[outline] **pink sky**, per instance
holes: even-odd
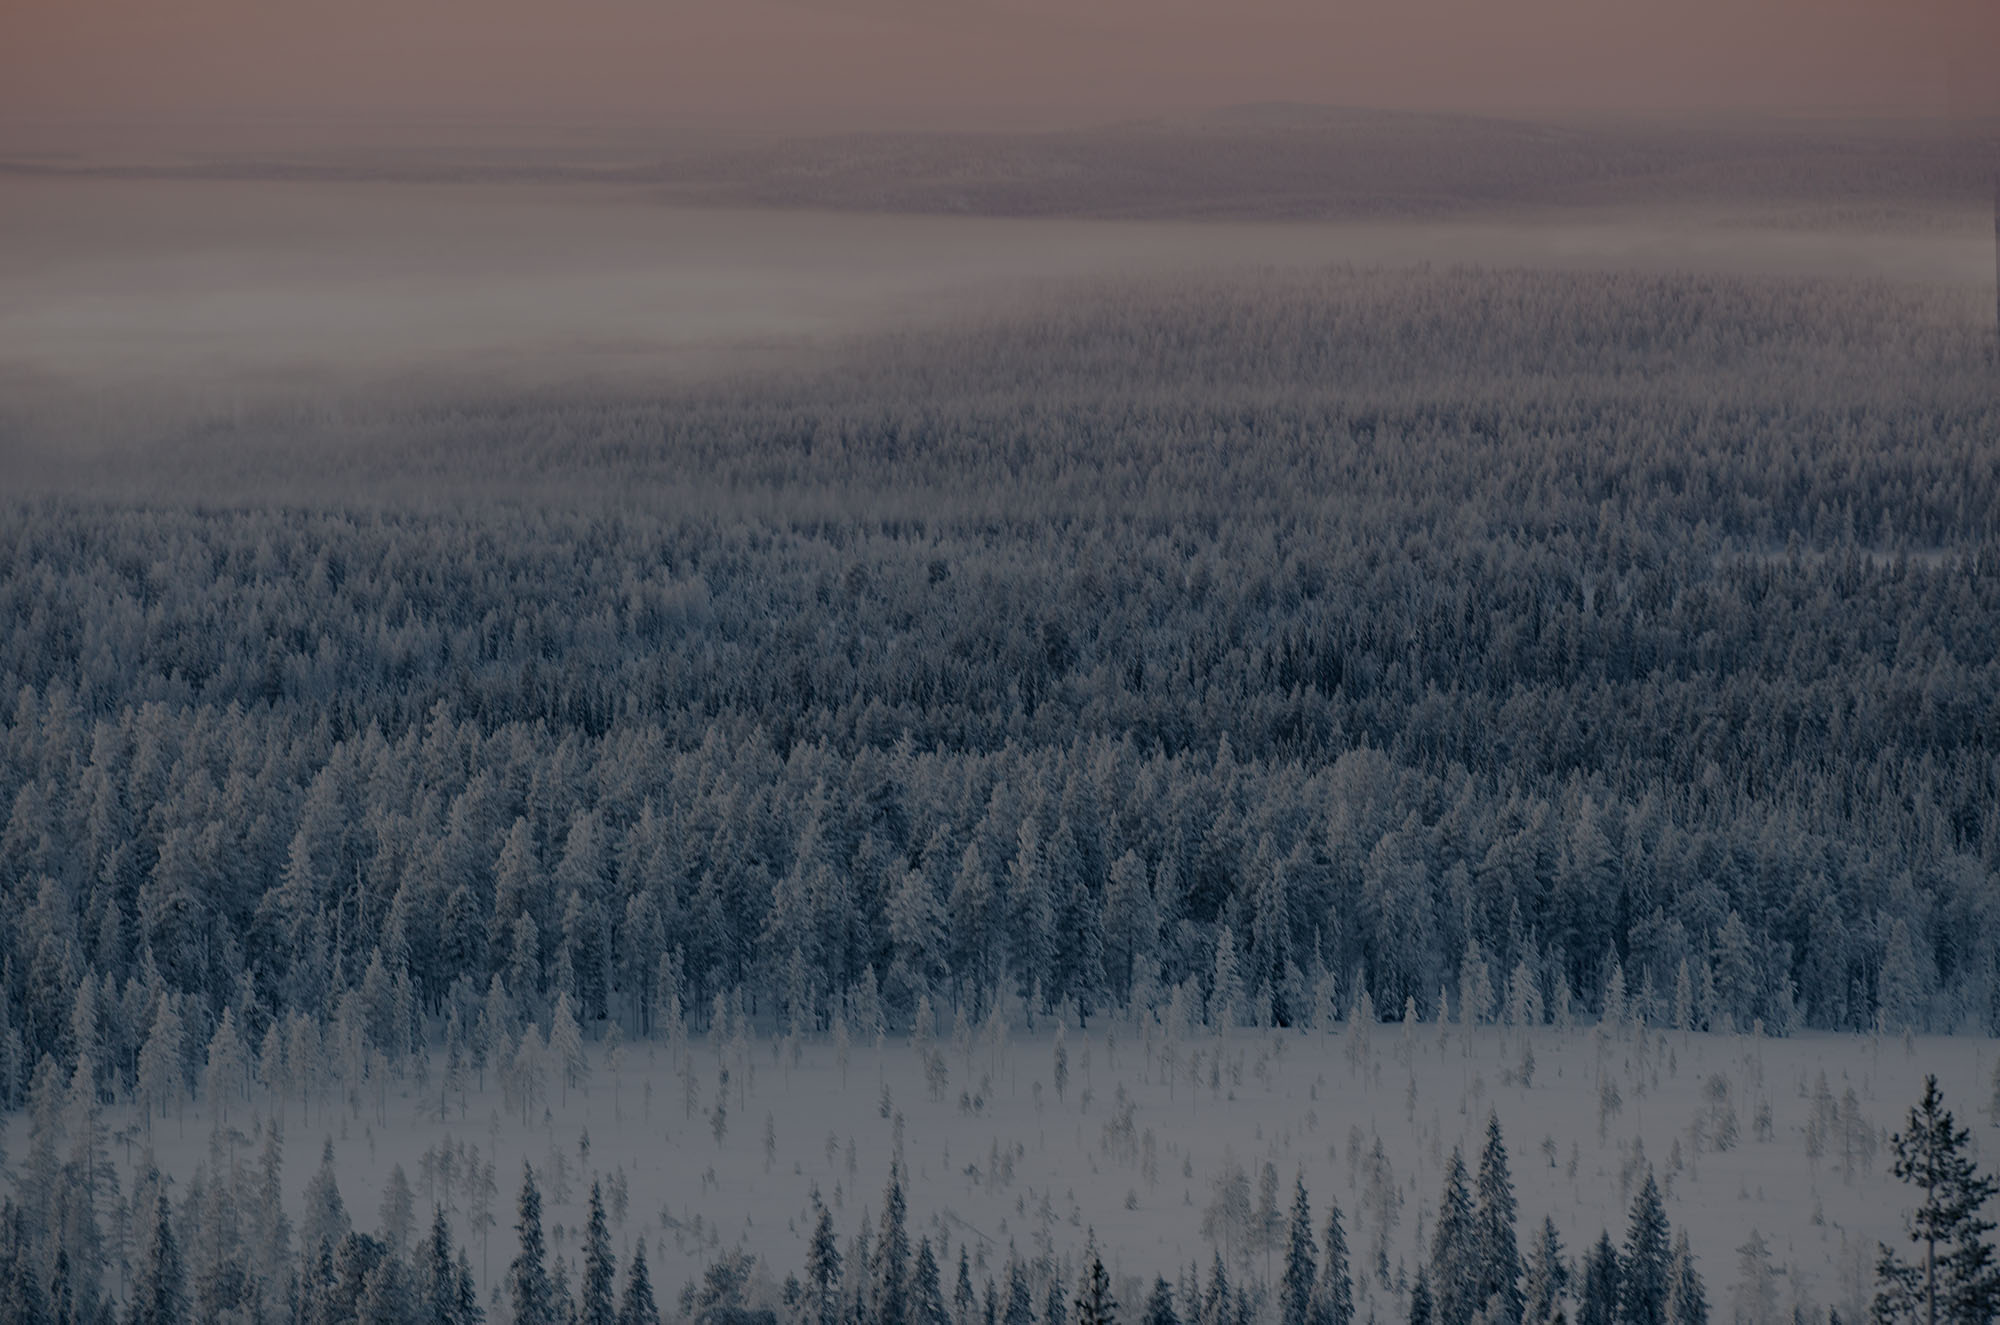
[[[992,114],[1072,118],[1273,99],[1384,106],[1492,109],[1847,109],[1936,115],[1994,103],[2000,88],[1975,62],[2000,63],[2000,0],[8,0],[0,5],[0,118],[239,114],[688,115],[801,122],[971,120]]]

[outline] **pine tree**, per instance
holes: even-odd
[[[1606,1230],[1585,1258],[1583,1269],[1583,1285],[1578,1304],[1577,1325],[1619,1325],[1621,1305],[1621,1269],[1618,1254]]]
[[[628,1270],[626,1284],[617,1319],[617,1325],[661,1325],[661,1316],[651,1287],[645,1252],[645,1244],[643,1238],[635,1242]]]
[[[1625,1245],[1620,1260],[1620,1298],[1622,1325],[1666,1325],[1671,1273],[1671,1253],[1668,1222],[1655,1178],[1650,1169],[1632,1205]]]
[[[182,1066],[182,1023],[170,996],[161,995],[146,1043],[141,1051],[138,1066],[138,1088],[145,1105],[145,1116],[149,1126],[155,1112],[162,1112],[179,1102],[185,1082]]]
[[[1003,1325],[1034,1325],[1035,1317],[1031,1291],[1027,1279],[1025,1267],[1018,1254],[1010,1248],[1006,1296],[1001,1319]]]
[[[911,1325],[951,1325],[951,1318],[943,1297],[940,1270],[928,1236],[920,1239],[913,1270],[911,1285]]]
[[[1232,1028],[1240,1022],[1243,991],[1236,955],[1234,936],[1229,926],[1223,925],[1217,935],[1210,995],[1208,1004],[1210,1025],[1219,1032]]]
[[[531,1168],[524,1163],[523,1181],[517,1204],[518,1251],[508,1270],[507,1285],[515,1325],[564,1325],[556,1311],[555,1295],[547,1266],[541,1215],[541,1200]]]
[[[1993,1178],[1978,1171],[1969,1155],[1970,1131],[1956,1127],[1952,1113],[1944,1108],[1935,1076],[1927,1076],[1920,1103],[1909,1111],[1904,1129],[1891,1137],[1894,1175],[1922,1193],[1921,1203],[1908,1217],[1909,1240],[1925,1249],[1921,1263],[1906,1262],[1884,1243],[1880,1247],[1873,1313],[1878,1325],[1896,1321],[1950,1322],[1954,1325],[1984,1325],[2000,1313],[2000,1266],[1995,1266],[1993,1247],[1985,1237],[1996,1225],[1980,1215],[1983,1206],[2000,1188]]]
[[[910,1251],[905,1224],[906,1206],[899,1172],[893,1168],[884,1196],[884,1205],[872,1268],[872,1301],[877,1319],[885,1325],[901,1325],[909,1319],[908,1282]]]
[[[954,1325],[972,1325],[973,1315],[977,1302],[970,1275],[969,1254],[962,1243],[952,1301]]]
[[[817,1221],[808,1249],[806,1268],[808,1286],[812,1296],[813,1312],[807,1319],[815,1325],[839,1325],[841,1317],[840,1291],[842,1260],[830,1212],[821,1202],[817,1189],[811,1196],[817,1215]]]
[[[1093,1232],[1088,1239],[1086,1253],[1087,1261],[1078,1293],[1074,1303],[1074,1325],[1114,1325],[1117,1305],[1111,1294],[1109,1278],[1095,1244]]]
[[[1667,1312],[1670,1325],[1708,1325],[1709,1311],[1705,1290],[1700,1277],[1694,1267],[1692,1250],[1685,1229],[1676,1233],[1673,1251]]]
[[[166,1194],[162,1190],[156,1197],[153,1227],[134,1285],[126,1319],[128,1325],[181,1325],[189,1318],[185,1271],[174,1233]]]
[[[1281,1289],[1281,1325],[1314,1325],[1312,1311],[1317,1283],[1317,1270],[1308,1199],[1301,1173],[1295,1180],[1295,1194],[1290,1218],[1289,1233]]]
[[[1354,1317],[1353,1285],[1342,1215],[1337,1203],[1329,1197],[1329,1209],[1323,1236],[1323,1258],[1318,1275],[1311,1319],[1313,1325],[1352,1325]]]
[[[1462,1153],[1455,1147],[1448,1165],[1433,1237],[1431,1264],[1435,1277],[1435,1308],[1438,1325],[1469,1325],[1480,1305],[1478,1294],[1481,1270],[1479,1236]]]
[[[429,1234],[419,1248],[417,1268],[420,1276],[420,1319],[432,1325],[458,1325],[457,1305],[458,1287],[449,1229],[442,1204],[434,1205],[433,1220]]]
[[[575,1019],[568,991],[562,991],[558,996],[550,1022],[549,1049],[559,1067],[564,1083],[564,1102],[568,1089],[582,1086],[589,1076],[589,1064],[584,1051],[580,1029]]]
[[[1562,1315],[1568,1293],[1570,1272],[1553,1219],[1546,1217],[1529,1262],[1524,1293],[1523,1318],[1529,1325],[1549,1325]]]
[[[394,1255],[401,1256],[407,1251],[414,1226],[414,1196],[402,1166],[398,1163],[393,1166],[385,1186],[378,1224],[382,1237]]]
[[[1420,1265],[1411,1287],[1408,1321],[1410,1325],[1433,1325],[1436,1318],[1428,1266]]]
[[[1479,1278],[1474,1302],[1495,1325],[1519,1325],[1524,1307],[1520,1283],[1521,1269],[1516,1230],[1516,1202],[1497,1113],[1491,1111],[1477,1179],[1475,1220],[1479,1249]]]
[[[615,1267],[605,1215],[600,1183],[593,1181],[590,1194],[585,1239],[583,1273],[579,1325],[616,1325],[615,1282]]]
[[[330,1137],[324,1144],[321,1165],[307,1185],[300,1227],[303,1250],[314,1254],[322,1245],[329,1251],[338,1246],[351,1229],[351,1223],[340,1194],[335,1173],[333,1145]]]
[[[1732,1310],[1734,1325],[1776,1325],[1780,1318],[1777,1289],[1768,1244],[1759,1232],[1753,1229],[1748,1239],[1739,1247],[1738,1278],[1734,1288]],[[1878,1296],[1876,1314],[1881,1319],[1880,1300]]]

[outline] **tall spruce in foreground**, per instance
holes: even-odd
[[[1086,1251],[1087,1261],[1074,1305],[1073,1319],[1075,1325],[1114,1325],[1117,1304],[1111,1293],[1109,1277],[1095,1243],[1093,1231],[1088,1238]]]
[[[518,1197],[516,1228],[519,1242],[517,1254],[507,1271],[507,1287],[515,1325],[561,1325],[555,1314],[555,1296],[547,1267],[541,1213],[541,1198],[535,1183],[532,1168],[524,1162],[523,1183]]]
[[[1621,1268],[1618,1253],[1606,1230],[1584,1259],[1582,1288],[1578,1303],[1577,1325],[1619,1325],[1621,1303]]]
[[[1672,1265],[1669,1224],[1657,1184],[1650,1170],[1633,1202],[1625,1247],[1620,1261],[1621,1279],[1619,1300],[1623,1325],[1667,1325],[1667,1311]]]
[[[1436,1319],[1440,1325],[1468,1325],[1479,1309],[1480,1249],[1477,1226],[1462,1153],[1455,1147],[1449,1160],[1433,1238],[1431,1264]]]
[[[908,1284],[910,1253],[906,1227],[906,1206],[899,1171],[893,1168],[886,1192],[873,1268],[872,1303],[877,1318],[886,1325],[903,1325],[908,1319]]]
[[[1435,1319],[1434,1303],[1428,1268],[1421,1264],[1411,1287],[1408,1321],[1410,1325],[1434,1325]]]
[[[1323,1256],[1317,1277],[1311,1325],[1351,1325],[1354,1317],[1353,1284],[1341,1212],[1337,1202],[1330,1198],[1323,1240]]]
[[[188,1302],[185,1269],[173,1231],[168,1200],[163,1190],[157,1195],[151,1236],[141,1263],[126,1316],[127,1325],[180,1325],[188,1319]]]
[[[2000,1268],[1994,1264],[1994,1249],[1985,1237],[1996,1225],[1980,1216],[1982,1208],[2000,1187],[1992,1177],[1979,1172],[1967,1153],[1970,1136],[1944,1107],[1935,1076],[1927,1076],[1921,1101],[1909,1111],[1904,1129],[1891,1137],[1894,1175],[1922,1193],[1919,1206],[1907,1217],[1910,1241],[1923,1249],[1922,1259],[1907,1262],[1886,1244],[1881,1243],[1872,1313],[1878,1325],[1917,1320],[1929,1325],[1987,1325],[2000,1311]]]
[[[912,1273],[911,1290],[911,1325],[950,1325],[951,1317],[944,1299],[941,1273],[928,1235],[920,1239]]]
[[[1521,1267],[1516,1230],[1517,1206],[1497,1113],[1490,1111],[1486,1139],[1477,1176],[1475,1220],[1478,1243],[1478,1281],[1474,1304],[1492,1325],[1521,1325],[1524,1298],[1521,1286]]]
[[[817,1325],[838,1325],[842,1312],[841,1291],[842,1259],[831,1215],[815,1188],[811,1200],[818,1213],[814,1231],[808,1247],[806,1275],[813,1310],[807,1319]]]
[[[1547,1325],[1564,1319],[1564,1308],[1569,1289],[1570,1271],[1553,1219],[1546,1216],[1528,1265],[1524,1294],[1523,1319],[1530,1325]]]
[[[1182,1325],[1174,1303],[1174,1288],[1162,1277],[1156,1277],[1156,1281],[1146,1301],[1141,1318],[1141,1325]]]
[[[601,1192],[601,1184],[593,1181],[590,1193],[585,1241],[581,1304],[579,1325],[616,1325],[615,1284],[615,1268]]]
[[[1693,1254],[1686,1231],[1682,1229],[1676,1232],[1670,1267],[1667,1315],[1670,1325],[1708,1325],[1709,1309],[1703,1283],[1693,1264]]]
[[[646,1260],[644,1239],[635,1242],[628,1270],[626,1285],[617,1320],[617,1325],[661,1325],[661,1317],[652,1289]]]
[[[1308,1196],[1301,1175],[1295,1181],[1295,1195],[1290,1217],[1289,1231],[1281,1290],[1281,1325],[1313,1325],[1312,1314],[1317,1276]]]

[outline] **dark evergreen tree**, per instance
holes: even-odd
[[[1952,1113],[1944,1108],[1935,1076],[1927,1076],[1920,1102],[1909,1111],[1903,1130],[1891,1136],[1894,1175],[1920,1192],[1920,1203],[1908,1216],[1909,1241],[1923,1249],[1922,1261],[1906,1261],[1885,1244],[1880,1245],[1873,1313],[1878,1325],[1910,1321],[1959,1325],[1987,1325],[2000,1311],[2000,1270],[1986,1236],[1996,1225],[1982,1216],[1983,1207],[2000,1187],[1991,1176],[1979,1172],[1969,1154],[1970,1132],[1956,1126]]]
[[[1140,1325],[1182,1325],[1175,1306],[1173,1287],[1162,1277],[1158,1277],[1146,1301]]]
[[[1550,1325],[1563,1317],[1569,1290],[1570,1271],[1553,1219],[1546,1216],[1531,1255],[1525,1282],[1523,1317],[1528,1325]]]
[[[599,1182],[593,1181],[589,1198],[579,1312],[579,1325],[616,1325],[615,1266]]]
[[[872,1268],[871,1303],[877,1321],[882,1325],[909,1325],[908,1283],[910,1256],[906,1227],[906,1210],[900,1173],[893,1169],[884,1196],[884,1205]]]
[[[1323,1259],[1318,1273],[1312,1315],[1312,1325],[1352,1325],[1354,1318],[1353,1284],[1342,1214],[1337,1202],[1330,1197],[1327,1219],[1323,1238]]]
[[[1657,1184],[1650,1170],[1633,1201],[1625,1244],[1620,1257],[1620,1300],[1622,1325],[1667,1325],[1667,1308],[1672,1279],[1672,1259],[1669,1225]]]
[[[1408,1321],[1410,1325],[1433,1325],[1436,1319],[1434,1298],[1431,1287],[1428,1267],[1420,1265],[1411,1286]]]
[[[515,1325],[566,1325],[558,1311],[556,1295],[548,1266],[542,1225],[541,1200],[531,1167],[524,1163],[523,1181],[518,1198],[515,1228],[518,1239],[518,1250],[507,1271],[507,1290]]]
[[[1438,1325],[1469,1325],[1479,1308],[1482,1261],[1478,1227],[1461,1151],[1455,1147],[1448,1164],[1433,1236],[1430,1267],[1434,1282],[1435,1309]]]
[[[1295,1179],[1295,1194],[1290,1216],[1286,1253],[1280,1295],[1281,1325],[1314,1325],[1312,1312],[1317,1286],[1317,1267],[1307,1192],[1301,1175]]]
[[[1676,1232],[1670,1271],[1670,1284],[1667,1311],[1669,1325],[1709,1325],[1709,1308],[1703,1283],[1694,1265],[1692,1252],[1685,1229]]]
[[[971,1325],[977,1302],[970,1275],[969,1254],[962,1244],[953,1296],[954,1325]]]
[[[944,1300],[940,1272],[929,1238],[920,1238],[911,1279],[911,1325],[951,1325],[951,1317]]]
[[[1496,1112],[1490,1112],[1476,1183],[1475,1223],[1477,1232],[1479,1276],[1476,1298],[1479,1308],[1493,1325],[1519,1325],[1524,1310],[1516,1227],[1516,1204],[1508,1163]]]
[[[841,1303],[842,1259],[830,1212],[821,1201],[816,1189],[811,1197],[818,1216],[808,1248],[806,1267],[806,1282],[812,1307],[809,1319],[820,1325],[839,1325],[842,1314]]]
[[[135,1280],[126,1315],[127,1325],[181,1325],[188,1320],[188,1303],[185,1271],[180,1251],[173,1232],[171,1216],[166,1195],[162,1192],[156,1197],[153,1223]]]
[[[643,1237],[635,1243],[627,1273],[626,1284],[617,1319],[617,1325],[661,1325],[661,1317],[650,1282]]]
[[[1108,1274],[1096,1247],[1093,1233],[1087,1241],[1086,1262],[1081,1282],[1074,1304],[1074,1325],[1115,1325],[1117,1304],[1113,1298]]]
[[[1582,1288],[1578,1303],[1576,1325],[1621,1325],[1621,1259],[1606,1230],[1584,1259]]]

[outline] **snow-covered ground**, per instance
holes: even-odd
[[[947,1290],[961,1244],[996,1268],[1011,1242],[1031,1256],[1050,1239],[1061,1256],[1093,1230],[1117,1276],[1167,1275],[1212,1255],[1203,1220],[1225,1175],[1240,1165],[1254,1208],[1265,1163],[1274,1166],[1281,1210],[1302,1172],[1319,1222],[1330,1196],[1343,1208],[1365,1311],[1395,1312],[1379,1279],[1363,1272],[1383,1249],[1393,1272],[1429,1234],[1445,1160],[1461,1144],[1474,1165],[1489,1110],[1498,1110],[1521,1205],[1522,1241],[1549,1214],[1576,1255],[1607,1226],[1621,1240],[1630,1197],[1649,1163],[1665,1187],[1670,1218],[1688,1230],[1713,1302],[1726,1303],[1740,1245],[1754,1228],[1769,1240],[1785,1295],[1852,1313],[1868,1288],[1878,1239],[1898,1239],[1908,1192],[1888,1174],[1888,1140],[1931,1071],[1977,1146],[1991,1127],[1991,1046],[1979,1039],[1630,1033],[1379,1025],[1358,1041],[1349,1030],[1198,1033],[1173,1043],[1101,1020],[1063,1035],[1068,1081],[1058,1090],[1054,1028],[936,1040],[946,1079],[934,1094],[923,1053],[904,1038],[852,1044],[844,1070],[832,1039],[742,1041],[692,1041],[685,1075],[666,1044],[626,1043],[615,1071],[605,1045],[592,1045],[588,1085],[567,1090],[553,1071],[546,1104],[510,1108],[491,1073],[440,1109],[442,1072],[366,1092],[359,1107],[290,1098],[283,1106],[288,1207],[294,1210],[330,1136],[344,1197],[359,1227],[371,1228],[391,1166],[404,1167],[424,1218],[432,1198],[446,1200],[489,1288],[513,1252],[513,1202],[524,1157],[538,1173],[554,1250],[573,1260],[592,1175],[606,1178],[619,1243],[646,1236],[656,1279],[669,1292],[730,1246],[756,1252],[778,1277],[802,1266],[816,1187],[846,1238],[880,1202],[895,1146],[903,1146],[913,1233],[948,1242]],[[160,1167],[183,1185],[209,1152],[210,1118],[194,1108],[154,1123],[153,1145]],[[467,1156],[495,1168],[489,1244],[468,1225]],[[244,1162],[255,1162],[263,1095],[230,1111]],[[120,1165],[138,1162],[146,1129],[123,1112],[108,1119]],[[1241,1262],[1252,1277],[1276,1272],[1278,1253]],[[729,1071],[721,1135],[713,1119],[722,1067]],[[443,1150],[457,1159],[449,1185],[437,1178]]]

